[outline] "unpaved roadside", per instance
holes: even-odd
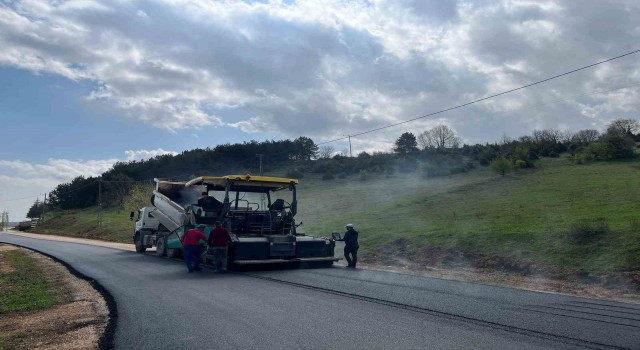
[[[79,238],[46,234],[29,233],[16,231],[15,230],[2,232],[14,235],[19,236],[44,240],[60,241],[104,247],[124,250],[131,251],[135,251],[135,246],[132,244],[112,242],[88,239]]]
[[[0,251],[19,250],[34,262],[51,287],[51,292],[54,296],[56,301],[55,305],[48,308],[32,311],[23,311],[0,313],[0,333],[2,340],[0,348],[11,349],[98,349],[100,340],[107,326],[109,315],[109,310],[106,302],[100,293],[93,288],[90,283],[71,274],[67,268],[50,258],[27,249],[0,244]],[[12,269],[5,259],[0,262],[3,273],[10,273]]]

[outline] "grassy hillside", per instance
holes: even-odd
[[[36,232],[41,233],[63,235],[75,237],[130,243],[132,243],[132,236],[134,229],[134,223],[129,220],[129,214],[123,210],[118,208],[107,208],[102,211],[102,227],[98,229],[98,224],[99,211],[97,207],[92,208],[54,212],[48,215],[45,222],[33,230]]]
[[[501,177],[482,169],[449,178],[429,180],[407,176],[363,182],[337,182],[330,187],[318,181],[310,181],[301,195],[304,207],[300,216],[309,219],[308,231],[323,232],[342,228],[345,223],[353,221],[361,232],[364,252],[372,255],[381,246],[401,238],[408,239],[416,247],[432,246],[487,255],[495,255],[552,264],[574,269],[597,270],[607,268],[640,268],[640,161],[602,162],[585,165],[573,165],[568,160],[545,158],[538,162],[536,168]]]
[[[301,231],[326,236],[332,231],[342,231],[345,223],[352,222],[361,233],[362,253],[371,258],[386,254],[397,254],[415,258],[422,254],[433,254],[432,248],[502,257],[578,270],[597,271],[615,269],[640,269],[640,161],[598,162],[577,166],[562,158],[543,158],[536,163],[536,168],[523,170],[501,177],[483,166],[470,172],[444,178],[424,179],[418,173],[398,174],[392,177],[378,176],[362,182],[358,178],[323,181],[311,175],[303,177],[299,189],[300,210],[298,218],[304,222]],[[105,212],[103,229],[95,228],[97,213],[95,209],[61,212],[38,229],[45,232],[129,242],[133,225],[125,212],[112,209]]]

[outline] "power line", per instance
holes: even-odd
[[[467,106],[503,95],[527,88],[533,86],[552,80],[583,70],[605,63],[640,52],[640,50],[636,50],[614,57],[588,65],[541,80],[516,88],[505,91],[459,105],[434,112],[418,117],[403,121],[383,126],[347,136],[316,144],[321,145],[343,140],[347,139],[351,137],[355,137],[396,126],[404,124],[439,114]]]

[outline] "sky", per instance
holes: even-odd
[[[31,0],[0,0],[0,211],[9,211],[12,220],[21,220],[36,197],[77,176],[99,175],[115,162],[140,159],[226,143],[307,136],[319,143],[413,118],[517,87],[640,48],[640,3],[636,0],[586,1],[472,0],[268,1],[159,0],[155,1]],[[575,131],[588,128],[603,129],[612,119],[639,117],[640,71],[636,54],[499,98],[352,139],[355,152],[391,149],[393,141],[406,130],[418,134],[440,123],[452,127],[466,143],[493,142],[505,135],[516,137],[547,128]],[[344,141],[333,144],[337,151],[346,148]]]

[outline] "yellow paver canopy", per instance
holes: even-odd
[[[225,188],[227,183],[230,182],[235,189],[238,190],[245,186],[248,190],[252,188],[269,188],[270,190],[274,190],[287,188],[292,184],[297,184],[300,182],[296,179],[262,176],[247,175],[228,175],[219,177],[211,176],[203,176],[197,177],[185,183],[187,187],[191,186],[204,185],[211,186],[215,188]]]

